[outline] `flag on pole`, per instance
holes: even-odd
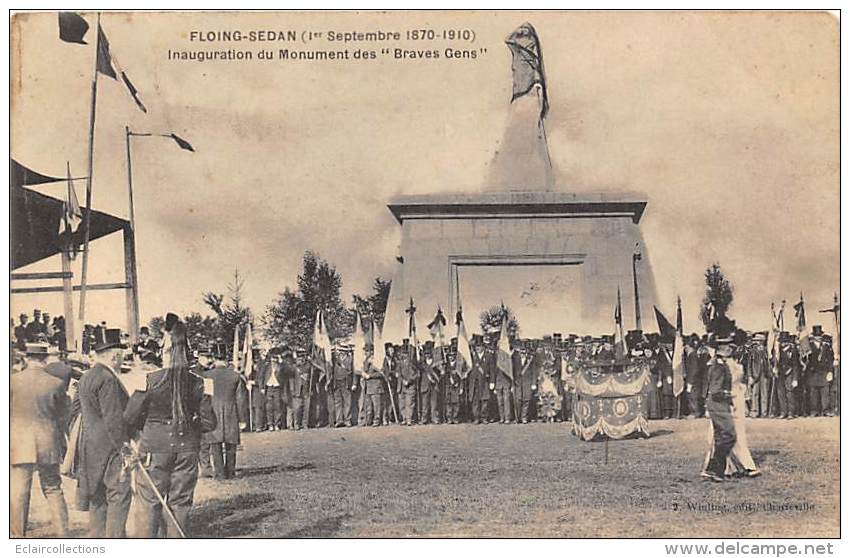
[[[415,316],[416,309],[412,296],[410,299],[409,307],[405,311],[408,315],[409,319],[408,328],[408,335],[413,345],[415,353],[414,354],[414,359],[418,359],[418,351],[419,349],[416,329]]]
[[[685,358],[684,343],[681,298],[677,296],[677,323],[672,362],[673,370],[673,390],[674,396],[678,397],[684,389],[685,363]]]
[[[623,324],[621,298],[620,288],[618,286],[617,295],[617,302],[614,314],[615,327],[614,338],[614,352],[615,358],[617,361],[624,359],[627,351],[623,328]]]
[[[497,367],[501,372],[513,380],[513,371],[510,346],[509,340],[508,321],[509,321],[507,312],[503,307],[501,328],[500,329],[500,335],[497,347],[497,357],[496,361]]]
[[[60,234],[71,234],[77,231],[82,220],[82,212],[75,191],[69,168],[65,200],[63,203],[63,218],[60,224]]]
[[[377,324],[373,318],[371,327],[373,350],[373,364],[377,367],[382,367],[386,356],[385,349],[382,337],[382,333]]]
[[[443,329],[447,322],[439,306],[437,312],[433,320],[427,326],[434,342],[435,352],[434,356],[435,360],[442,361],[444,357],[443,353],[445,344]]]
[[[510,34],[505,41],[512,54],[512,64],[513,86],[511,102],[531,92],[535,85],[540,85],[542,99],[540,119],[545,118],[549,108],[545,75],[540,42],[535,29],[531,24],[526,22]]]
[[[241,371],[240,352],[239,325],[234,328],[234,335],[232,357],[232,365],[234,370],[238,373]]]
[[[457,335],[457,349],[456,370],[459,374],[463,370],[464,364],[468,367],[472,364],[471,350],[468,336],[462,314],[462,306],[460,306],[456,315]]]
[[[253,377],[253,340],[250,322],[246,327],[246,332],[244,342],[244,368],[246,377],[250,379]]]
[[[360,314],[358,311],[355,311],[355,320],[354,329],[352,337],[353,349],[353,368],[355,373],[364,374],[365,350],[365,336],[362,325]]]
[[[671,339],[675,337],[676,329],[656,306],[653,306],[660,336],[665,339]]]
[[[72,12],[59,12],[58,16],[59,36],[61,40],[66,42],[87,45],[84,38],[90,26],[83,17],[76,13]]]
[[[100,24],[98,24],[97,53],[96,67],[97,71],[117,81],[119,73],[123,83],[131,97],[137,106],[142,112],[147,113],[147,109],[141,100],[138,91],[122,68],[119,62],[111,52],[109,42]]]
[[[327,376],[327,346],[325,341],[325,337],[322,326],[323,322],[321,310],[317,310],[314,326],[312,356],[312,365],[319,370],[319,379],[320,381]]]
[[[172,132],[168,137],[171,137],[178,145],[182,149],[193,152],[195,151],[193,147],[189,142]]]
[[[799,339],[798,344],[799,344],[800,358],[806,358],[812,351],[809,341],[808,332],[806,328],[806,318],[803,294],[801,291],[800,296],[800,301],[794,305],[795,316],[797,320],[796,330],[797,330]]]

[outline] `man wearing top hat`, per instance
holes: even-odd
[[[383,377],[387,384],[387,389],[383,396],[383,412],[382,423],[387,426],[393,418],[400,416],[400,409],[393,394],[398,393],[398,369],[396,359],[396,347],[390,342],[384,343],[384,360],[381,364]]]
[[[466,371],[466,363],[461,361],[462,370],[458,370],[457,338],[452,338],[450,347],[447,353],[447,364],[445,397],[446,423],[451,424],[459,424],[460,412],[461,403],[465,395],[464,387]]]
[[[713,449],[705,470],[702,474],[705,478],[714,482],[724,482],[727,459],[736,441],[736,435],[732,412],[732,374],[726,359],[731,358],[735,348],[730,337],[717,337],[711,342],[715,353],[708,363],[707,388],[708,396],[706,402],[707,410],[712,423],[713,431]]]
[[[200,448],[201,475],[210,477],[208,468],[211,459],[213,475],[219,480],[227,480],[235,477],[237,448],[241,440],[240,433],[244,424],[239,420],[246,410],[242,408],[248,398],[238,396],[246,388],[239,375],[226,361],[226,346],[218,343],[214,350],[211,364],[207,369],[200,371],[199,375],[213,382],[213,390],[211,403],[216,419],[216,428],[202,434]]]
[[[515,349],[512,354],[512,365],[518,391],[518,399],[520,403],[520,409],[517,409],[517,420],[526,425],[531,419],[531,410],[534,405],[534,398],[537,388],[537,379],[539,372],[538,366],[535,366],[535,360],[530,352],[527,342],[520,342],[518,339],[515,343]]]
[[[817,325],[813,328],[811,340],[813,351],[809,358],[809,367],[810,371],[807,377],[809,396],[809,416],[824,416],[829,413],[829,385],[833,379],[833,367],[834,355],[831,343],[831,337],[823,333],[821,326]]]
[[[128,431],[122,414],[128,402],[128,394],[118,377],[123,361],[123,352],[126,347],[121,340],[120,329],[105,329],[102,338],[94,345],[95,365],[83,374],[78,386],[82,425],[78,447],[79,463],[78,488],[78,502],[82,511],[89,511],[89,536],[95,538],[122,538],[126,536],[126,521],[131,500],[130,477],[123,468],[122,451],[129,439]]]
[[[471,417],[474,424],[480,424],[482,420],[486,421],[487,406],[490,396],[488,385],[491,374],[491,369],[496,365],[485,349],[483,337],[478,334],[473,334],[471,343],[473,347],[471,368],[468,378],[468,397],[471,409]]]
[[[16,537],[26,537],[33,472],[37,472],[42,493],[47,501],[55,537],[67,538],[68,522],[68,513],[61,484],[60,467],[65,449],[65,425],[68,403],[66,392],[70,375],[56,374],[47,370],[47,361],[50,348],[46,343],[30,343],[25,346],[28,361],[26,367],[22,366],[10,376],[10,510],[11,536]]]

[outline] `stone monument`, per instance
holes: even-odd
[[[420,341],[429,338],[425,327],[440,307],[451,323],[461,306],[468,333],[479,332],[479,313],[500,303],[510,307],[518,319],[521,337],[541,337],[555,332],[598,335],[613,333],[617,290],[622,291],[624,328],[635,328],[635,289],[645,330],[655,330],[652,307],[656,299],[654,280],[639,225],[647,205],[647,197],[631,192],[572,193],[558,189],[550,160],[544,125],[548,104],[540,43],[532,25],[525,23],[505,40],[513,55],[513,94],[506,133],[481,192],[472,193],[398,196],[387,205],[402,229],[398,268],[393,279],[384,325],[384,340],[397,342],[408,335],[408,307],[412,298],[416,307]]]

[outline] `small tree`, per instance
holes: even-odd
[[[732,304],[734,296],[734,290],[731,284],[725,276],[719,264],[715,263],[706,269],[704,276],[705,276],[706,289],[700,310],[700,317],[707,330],[711,329],[712,319],[725,319],[729,308]]]
[[[509,307],[505,307],[501,305],[495,305],[480,313],[480,326],[483,332],[496,331],[500,331],[504,313],[507,313],[508,319],[508,332],[510,338],[516,338],[520,330],[517,318]]]
[[[355,294],[353,298],[354,309],[359,311],[363,315],[371,316],[380,329],[382,329],[390,290],[391,281],[376,277],[372,285],[373,293],[366,297]]]
[[[250,308],[244,305],[244,282],[240,277],[237,269],[235,269],[233,281],[227,286],[229,302],[224,295],[206,291],[202,296],[204,302],[216,315],[218,326],[218,335],[225,342],[232,342],[236,328],[246,323],[253,323],[253,316]],[[240,339],[242,334],[240,329]]]

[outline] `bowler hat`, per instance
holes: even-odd
[[[121,335],[121,330],[118,328],[107,328],[104,333],[103,339],[98,342],[94,347],[94,351],[97,352],[114,348],[126,348],[126,345],[123,341]]]
[[[814,325],[812,328],[812,336],[819,337],[823,335],[823,330],[822,325]]]

